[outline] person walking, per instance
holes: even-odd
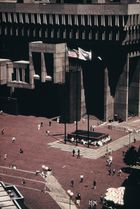
[[[72,150],[73,158],[75,155],[75,149]]]
[[[77,158],[80,158],[80,149],[78,149],[77,154]]]
[[[112,174],[112,170],[109,166],[108,173],[110,176]]]
[[[82,183],[84,178],[84,175],[80,175],[80,183]]]
[[[41,124],[39,124],[37,125],[38,131],[39,131],[41,127]]]
[[[7,154],[5,152],[4,156],[4,160],[8,159],[7,158]]]
[[[26,181],[25,183],[25,179],[22,179],[22,184],[25,185]]]
[[[116,171],[115,167],[112,171],[112,175],[115,175]]]
[[[13,144],[16,140],[16,138],[14,137],[12,137],[12,142]]]
[[[120,168],[118,171],[118,176],[121,176],[122,174],[122,170]]]
[[[75,200],[76,198],[76,203],[79,207],[80,206],[81,198],[81,194],[79,193],[77,193]]]
[[[23,154],[23,149],[20,148],[19,152],[22,154]]]
[[[50,120],[49,122],[49,126],[51,126],[52,122]]]
[[[4,135],[5,129],[4,131],[4,127],[1,131],[1,134]]]
[[[47,129],[46,134],[49,135],[50,133],[49,129],[48,131]]]
[[[43,122],[41,122],[40,125],[40,127],[43,127]]]
[[[74,180],[72,178],[70,183],[71,185],[72,188],[74,185]]]
[[[97,183],[95,179],[93,182],[93,189],[97,189],[96,188]]]

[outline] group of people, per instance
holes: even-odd
[[[114,168],[112,168],[113,156],[112,155],[108,155],[106,161],[108,168],[108,174],[113,176],[114,175],[117,173],[118,176],[121,176],[122,174],[122,170],[121,169],[117,170]]]
[[[80,149],[78,149],[77,152],[77,158],[80,158]],[[73,157],[76,155],[76,152],[74,148],[72,151]]]
[[[90,198],[89,203],[89,209],[96,209],[97,203],[97,201],[95,200],[91,200]]]
[[[97,203],[97,201],[89,200],[89,209],[96,209]],[[78,192],[75,198],[75,203],[79,206],[80,206],[81,198],[81,194],[79,193]],[[82,174],[80,175],[80,179],[79,183],[82,183],[84,180],[84,175]],[[93,187],[91,188],[96,189],[97,183],[95,179],[93,181],[93,186],[92,184]],[[74,187],[74,183],[75,183],[73,178],[72,180],[71,178],[70,185],[72,187]]]
[[[14,135],[11,139],[12,143],[15,143],[16,141],[16,137]],[[3,158],[5,161],[8,157],[8,154],[6,153],[4,153]],[[23,149],[21,148],[19,148],[19,153],[23,154]],[[6,134],[5,133],[5,129],[2,129],[1,132],[2,135]],[[1,154],[0,157],[2,157]]]

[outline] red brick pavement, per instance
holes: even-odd
[[[48,136],[46,134],[46,130],[50,129],[50,134],[55,134],[57,138],[63,138],[64,126],[54,121],[52,122],[52,126],[49,128],[49,121],[47,118],[43,118],[31,116],[17,116],[4,114],[0,116],[0,130],[4,128],[5,132],[4,135],[0,135],[0,165],[9,167],[13,164],[17,166],[17,168],[30,171],[34,171],[41,168],[43,164],[52,168],[53,174],[65,190],[71,189],[74,193],[74,197],[79,191],[81,194],[81,204],[80,209],[87,209],[89,199],[95,199],[99,201],[100,194],[104,194],[108,187],[119,187],[127,175],[123,173],[122,177],[116,176],[109,176],[107,170],[105,158],[101,158],[96,160],[92,160],[83,158],[77,159],[76,157],[72,157],[72,153],[53,148],[48,146],[48,142],[55,141],[54,137]],[[1,180],[18,185],[19,185],[19,189],[25,198],[25,202],[30,209],[59,209],[59,207],[47,193],[45,194],[39,191],[26,189],[26,187],[31,187],[39,190],[43,189],[43,184],[30,181],[27,180],[25,185],[20,184],[22,180],[6,176],[0,175]],[[113,168],[119,169],[124,166],[122,159],[122,151],[127,149],[126,147],[113,153]],[[119,137],[123,136],[125,133],[120,131],[110,130],[103,126],[96,129],[96,130],[109,133],[114,140]],[[38,177],[32,174],[25,174],[19,172],[17,177],[21,177],[42,181],[41,177]],[[4,169],[0,169],[0,173],[3,173],[17,176],[16,171],[12,170],[5,171]],[[69,124],[67,127],[67,131],[69,132],[75,129],[75,125]],[[92,185],[95,178],[97,182],[97,186],[96,190],[93,190]],[[74,178],[74,188],[70,188],[70,180]],[[38,132],[37,125],[41,122],[43,122],[43,126]],[[84,174],[84,181],[80,184],[80,175]],[[79,123],[80,128],[86,127],[86,124]],[[17,137],[15,143],[12,143],[12,138],[13,136]],[[7,153],[7,160],[3,159],[4,153]],[[20,148],[24,150],[23,154],[19,153]],[[102,207],[98,204],[98,209]]]

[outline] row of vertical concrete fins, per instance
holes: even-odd
[[[140,31],[140,14],[136,14],[125,16],[127,15],[70,15],[50,14],[16,13],[2,12],[0,15],[0,24],[1,22],[0,31],[0,35],[9,36],[28,36],[41,38],[70,39],[93,40],[98,41],[96,40],[105,41],[118,41],[126,43],[133,41],[138,41],[140,38],[139,29]]]
[[[36,24],[55,25],[62,25],[67,26],[65,25],[80,26],[101,26],[105,27],[109,26],[110,27],[114,26],[119,27],[123,27],[136,26],[140,24],[140,14],[124,15],[85,15],[81,14],[77,15],[71,14],[50,14],[30,13],[23,13],[7,12],[4,12],[0,13],[0,22],[3,23],[15,23]]]

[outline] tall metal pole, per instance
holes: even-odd
[[[67,113],[66,109],[67,105],[66,100],[67,95],[66,88],[66,44],[65,46],[65,61],[64,74],[65,78],[64,79],[64,142],[66,145],[67,137],[67,130],[66,117],[66,113]]]
[[[66,117],[66,92],[65,95],[65,105],[64,110],[65,108],[64,113],[64,142],[66,145],[67,137],[67,130]],[[66,91],[66,83],[65,85],[64,89],[65,87],[64,91]]]
[[[71,196],[69,196],[69,209],[71,209]]]
[[[76,147],[78,144],[77,138],[79,138],[77,136],[79,135],[77,134],[78,128],[78,101],[79,97],[78,90],[78,62],[76,65]]]
[[[131,137],[131,132],[129,132],[129,147],[130,149]]]
[[[88,131],[88,148],[89,146],[89,112],[88,115],[88,121],[87,119],[88,125],[87,123]]]

